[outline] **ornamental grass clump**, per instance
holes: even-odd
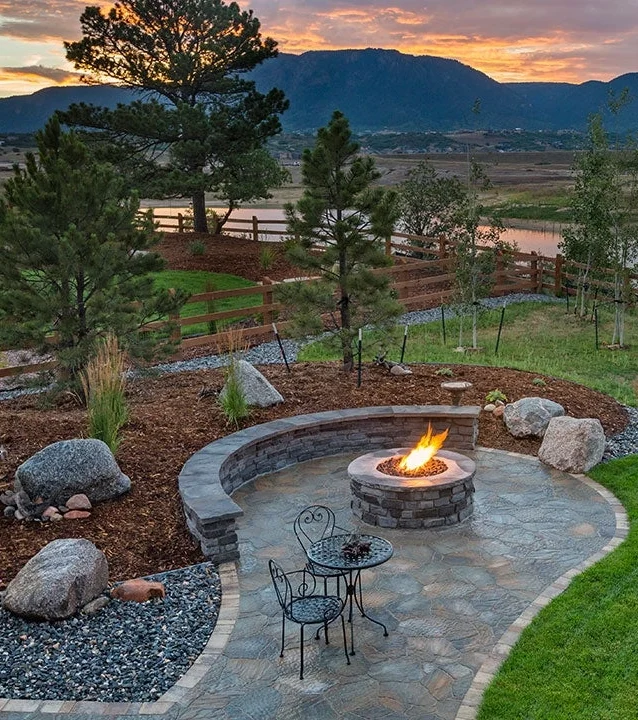
[[[89,361],[85,369],[81,374],[81,382],[88,413],[88,431],[89,437],[103,440],[115,455],[121,440],[119,432],[128,419],[128,409],[125,396],[126,381],[124,356],[114,335],[108,334],[99,346],[96,353]]]
[[[230,361],[226,373],[226,383],[219,397],[219,403],[229,425],[239,428],[241,423],[250,413],[244,390],[239,379],[238,363],[241,356],[248,348],[248,344],[244,338],[241,329],[229,328],[220,340],[220,349],[225,347]]]

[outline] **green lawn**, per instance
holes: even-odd
[[[479,720],[635,720],[638,716],[636,689],[638,681],[638,532],[634,526],[638,513],[638,456],[632,456],[595,467],[590,476],[614,493],[627,510],[632,526],[629,537],[616,551],[576,578],[565,592],[544,609],[524,632],[485,695],[479,713]]]
[[[155,284],[159,287],[167,289],[182,289],[191,294],[196,294],[207,292],[207,283],[212,283],[215,290],[227,290],[255,286],[257,283],[234,275],[202,271],[169,270],[154,274]],[[262,300],[260,295],[223,299],[215,302],[210,310],[205,302],[186,304],[182,310],[181,317],[188,317],[238,308],[243,308],[261,304]],[[207,332],[206,324],[201,323],[196,325],[190,325],[183,328],[184,335]]]
[[[638,405],[637,389],[638,367],[638,318],[634,312],[626,318],[626,343],[628,350],[607,350],[603,343],[611,343],[613,315],[609,305],[600,307],[600,350],[595,350],[595,328],[589,318],[582,320],[567,312],[564,304],[517,303],[507,306],[498,355],[494,353],[501,310],[484,311],[481,316],[478,345],[483,349],[477,353],[461,353],[453,351],[459,343],[459,321],[449,317],[446,322],[447,345],[443,345],[441,322],[409,327],[405,362],[463,363],[510,367],[572,380],[601,391],[618,399],[622,403],[634,406]],[[387,358],[396,361],[400,359],[403,328],[396,328],[391,336],[364,332],[364,362],[372,361],[383,341],[389,348]],[[338,360],[338,353],[325,342],[309,344],[300,354],[300,361]],[[468,317],[464,323],[464,344],[471,344],[470,321]]]
[[[549,192],[544,188],[539,191],[523,191],[506,193],[490,205],[501,217],[508,218],[551,221],[556,222],[571,222],[571,211],[569,205],[571,197],[569,193],[555,189]]]

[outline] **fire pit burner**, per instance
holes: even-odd
[[[473,510],[475,463],[468,457],[452,451],[439,450],[433,460],[444,465],[443,471],[436,474],[409,476],[390,475],[380,469],[389,461],[398,460],[410,452],[410,448],[396,448],[369,453],[353,460],[348,468],[353,498],[351,504],[354,515],[368,524],[391,528],[427,528],[458,523],[470,516]]]
[[[410,470],[402,467],[401,463],[403,458],[398,456],[389,458],[385,460],[377,465],[377,470],[384,474],[400,477],[427,477],[436,475],[446,471],[447,465],[445,462],[437,458],[433,458],[427,462],[426,466]]]

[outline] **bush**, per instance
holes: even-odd
[[[267,270],[273,265],[277,258],[278,254],[276,249],[268,246],[261,247],[259,258],[259,263],[262,270]]]
[[[80,375],[81,382],[88,411],[88,436],[104,441],[115,455],[120,443],[120,430],[128,418],[128,410],[125,397],[125,370],[123,353],[119,349],[117,338],[109,333],[103,341]]]
[[[237,373],[237,364],[234,359],[228,367],[225,389],[225,392],[221,395],[219,400],[221,408],[229,424],[239,428],[241,421],[249,415],[249,411],[244,392],[240,384]]]
[[[193,256],[202,256],[205,254],[206,248],[205,244],[201,241],[197,240],[192,242],[189,247],[190,251]]]
[[[454,373],[452,369],[447,367],[443,367],[434,372],[436,375],[440,376],[449,377],[453,377]]]
[[[494,403],[498,401],[507,402],[508,400],[507,396],[503,392],[498,389],[495,389],[490,391],[486,394],[485,399],[487,403]]]

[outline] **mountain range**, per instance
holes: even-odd
[[[298,55],[282,54],[256,68],[250,75],[262,92],[276,86],[283,89],[291,105],[281,120],[285,131],[292,132],[312,131],[327,123],[334,108],[344,112],[356,132],[449,131],[463,129],[585,130],[590,113],[606,111],[610,93],[617,97],[627,87],[631,97],[638,98],[638,73],[625,74],[608,82],[590,81],[579,84],[538,82],[500,83],[459,61],[431,56],[412,56],[393,50],[367,49],[363,50],[311,51]],[[109,107],[128,102],[134,97],[133,91],[107,85],[50,87],[31,94],[0,99],[0,133],[27,133],[42,127],[54,110],[67,108],[70,103],[82,102]],[[608,122],[615,132],[638,131],[638,113],[635,103],[630,103]]]

